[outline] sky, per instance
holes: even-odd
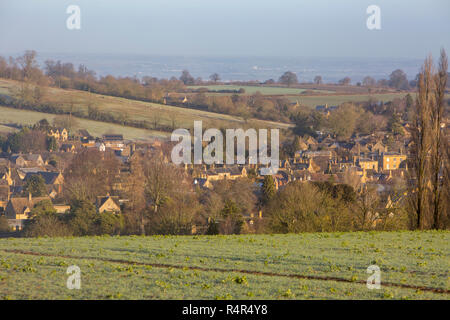
[[[14,54],[30,49],[46,53],[90,53],[219,56],[358,57],[424,58],[429,53],[437,56],[441,46],[450,51],[450,0],[409,1],[400,0],[180,0],[0,0],[0,54]],[[66,10],[69,5],[78,5],[81,11],[81,30],[69,30],[66,26],[67,15]],[[365,11],[370,4],[380,6],[381,30],[369,30],[365,24],[369,15]]]

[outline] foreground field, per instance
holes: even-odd
[[[7,299],[445,299],[449,298],[450,232],[407,232],[375,233],[324,233],[289,235],[195,236],[111,237],[8,239],[0,239],[0,298]],[[367,266],[377,264],[381,270],[381,290],[370,290],[366,288]],[[67,277],[66,270],[69,265],[80,266],[82,286],[80,290],[69,290],[66,286]]]

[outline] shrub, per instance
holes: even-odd
[[[68,226],[64,223],[58,215],[53,213],[48,213],[35,216],[34,218],[27,221],[25,225],[24,232],[26,237],[39,237],[43,236],[54,237],[58,237],[71,236],[72,233]]]
[[[97,215],[94,222],[95,227],[94,228],[97,235],[109,234],[110,235],[120,234],[121,230],[123,229],[124,221],[123,216],[119,214],[108,212],[104,212]]]
[[[0,233],[5,232],[9,232],[11,231],[11,227],[9,225],[6,217],[4,216],[0,216]]]

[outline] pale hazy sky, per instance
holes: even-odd
[[[424,58],[429,52],[436,56],[441,46],[450,51],[450,0],[402,0],[157,0],[0,0],[0,54],[13,54],[29,49],[47,53],[115,53],[138,54],[266,56],[333,57],[401,57]],[[373,3],[381,8],[381,30],[369,31],[366,26],[366,8]],[[67,30],[66,25],[66,10],[69,5],[78,5],[81,9],[81,30]]]

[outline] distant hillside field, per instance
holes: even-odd
[[[74,129],[87,129],[91,135],[100,137],[104,134],[108,133],[123,134],[125,139],[134,140],[147,140],[157,138],[165,138],[170,137],[170,133],[136,128],[103,122],[84,119],[77,119],[79,127]],[[5,128],[9,128],[11,133],[13,129],[3,125],[6,124],[12,124],[31,125],[42,119],[46,118],[51,123],[56,115],[52,114],[9,108],[0,106],[0,122],[3,126],[0,125],[0,132]]]
[[[159,125],[172,126],[174,121],[176,128],[192,128],[195,120],[203,122],[203,127],[224,128],[233,128],[247,126],[270,128],[289,128],[289,124],[253,119],[246,122],[240,117],[210,112],[192,109],[171,106],[160,104],[144,102],[122,98],[89,93],[84,91],[59,89],[60,88],[48,88],[43,101],[56,102],[62,105],[68,110],[82,110],[87,113],[89,103],[98,108],[100,111],[109,112],[115,115],[124,115],[130,119],[137,120],[145,120],[153,124],[156,118]],[[8,80],[0,79],[0,94],[13,95],[17,90],[19,82]]]
[[[250,86],[228,85],[210,85],[206,86],[190,86],[187,88],[193,89],[206,88],[212,91],[227,90],[238,90],[242,88],[245,90],[245,94],[249,94],[250,95],[259,92],[264,95],[287,95],[300,94],[307,90],[306,89],[296,88],[281,87],[269,86]],[[334,91],[320,90],[308,90],[311,91],[325,93],[331,93]]]
[[[367,101],[372,98],[380,101],[387,102],[397,98],[402,98],[408,93],[406,92],[374,93],[368,94],[366,88],[344,86],[316,85],[315,87],[319,87],[329,88],[335,90],[327,90],[307,88],[293,88],[283,87],[261,86],[218,85],[210,85],[208,86],[189,86],[190,89],[206,88],[213,91],[226,90],[238,90],[241,88],[245,89],[245,95],[250,95],[259,92],[264,95],[283,95],[291,101],[294,102],[298,101],[302,105],[315,108],[314,107],[318,105],[338,105],[347,102],[362,102]],[[214,93],[208,92],[207,95],[232,95],[229,93]],[[305,94],[306,91],[314,93],[313,95],[309,94]],[[339,95],[337,92],[339,89]]]
[[[382,232],[316,233],[275,235],[187,236],[148,236],[61,238],[18,238],[0,239],[0,299],[444,299],[449,300],[450,253],[449,248],[450,232]],[[81,271],[81,290],[67,290],[67,267],[77,265]],[[381,289],[367,289],[367,268],[373,264],[380,268]]]
[[[300,105],[305,105],[311,107],[315,107],[318,105],[323,105],[328,104],[329,106],[333,105],[337,105],[341,104],[345,102],[363,102],[368,101],[372,98],[378,101],[388,102],[393,100],[397,98],[402,98],[408,93],[403,92],[401,93],[391,93],[365,94],[351,94],[347,95],[343,94],[339,95],[328,95],[306,96],[289,96],[288,98],[292,101],[298,101]]]

